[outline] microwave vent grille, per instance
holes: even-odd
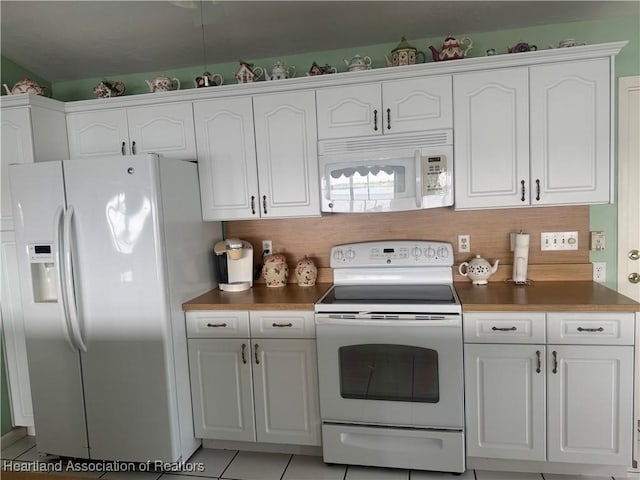
[[[389,135],[369,137],[353,137],[319,141],[318,148],[320,155],[331,155],[345,153],[352,153],[367,152],[373,150],[389,150],[415,148],[421,148],[439,146],[451,145],[452,141],[453,133],[451,129],[430,131],[418,134],[402,135]]]

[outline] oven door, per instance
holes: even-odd
[[[398,315],[393,319],[376,319],[375,315],[357,315],[353,318],[342,318],[338,315],[317,313],[316,328],[321,415],[323,422],[342,422],[401,426],[463,429],[463,363],[461,319],[459,315],[444,315],[432,320],[422,320],[410,315]]]

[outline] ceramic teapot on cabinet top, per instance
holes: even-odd
[[[36,82],[26,77],[25,77],[14,85],[11,89],[5,84],[2,84],[7,94],[8,95],[28,93],[39,95],[44,95],[44,87],[39,86]]]
[[[372,64],[371,58],[367,56],[363,57],[357,54],[349,61],[347,60],[343,60],[349,71],[367,70],[371,68],[371,62]]]
[[[108,98],[113,97],[120,96],[124,95],[126,89],[124,83],[120,81],[111,82],[107,80],[103,80],[93,89],[94,95],[99,98]]]
[[[445,37],[445,39],[440,52],[435,47],[431,46],[428,48],[431,50],[434,61],[440,61],[464,58],[473,45],[472,39],[464,37],[459,41],[451,36]]]
[[[180,89],[180,81],[176,77],[172,78],[164,76],[158,76],[151,80],[145,80],[150,89],[150,92],[163,92]]]
[[[412,65],[417,63],[424,63],[426,60],[425,52],[419,51],[408,43],[405,37],[401,37],[401,42],[391,51],[392,57],[390,60],[386,55],[384,56],[388,67],[407,65]],[[422,55],[422,61],[418,62],[418,57]]]
[[[267,80],[279,80],[283,79],[292,78],[295,76],[295,66],[287,66],[283,61],[277,61],[273,67],[270,75],[265,71],[265,76]]]
[[[493,266],[486,260],[479,255],[475,255],[477,256],[468,262],[464,262],[460,264],[458,270],[461,275],[467,277],[476,285],[483,285],[488,283],[488,279],[497,272],[498,268],[499,260],[496,260]]]

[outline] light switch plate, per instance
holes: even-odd
[[[547,251],[577,250],[578,250],[578,231],[573,231],[569,232],[541,232],[541,251]]]
[[[590,234],[591,245],[590,248],[593,251],[601,251],[605,250],[605,231],[591,231]]]

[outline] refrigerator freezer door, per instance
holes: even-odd
[[[57,287],[57,301],[35,301],[29,245],[54,246],[54,220],[57,210],[65,205],[63,179],[61,162],[43,162],[34,164],[14,165],[9,167],[10,183],[13,197],[15,226],[25,327],[26,342],[38,451],[46,453],[74,457],[87,458],[89,454],[86,430],[80,359],[79,352],[70,347],[66,320],[61,313],[59,284]]]
[[[71,226],[73,264],[79,326],[87,351],[82,356],[86,411],[91,458],[143,462],[150,460],[176,461],[179,457],[180,440],[173,372],[173,356],[163,253],[162,211],[159,202],[157,157],[152,154],[101,159],[68,160],[63,162],[68,208],[75,209]]]

